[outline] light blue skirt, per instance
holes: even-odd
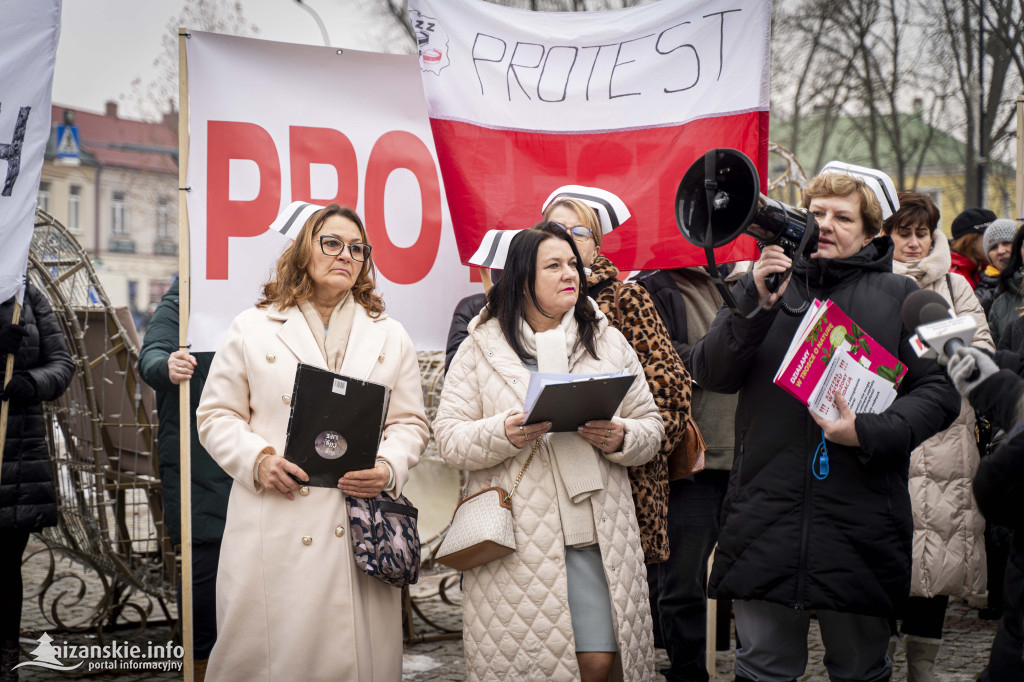
[[[605,578],[599,544],[578,548],[566,547],[565,562],[567,573],[569,607],[577,652],[614,652],[618,649],[616,639],[608,586]]]

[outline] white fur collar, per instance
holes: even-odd
[[[915,280],[919,287],[924,288],[944,277],[951,267],[951,256],[947,239],[941,229],[937,228],[932,233],[932,247],[930,252],[924,257],[918,261],[904,262],[893,260],[893,272],[905,275]]]

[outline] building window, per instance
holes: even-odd
[[[37,207],[44,211],[49,212],[50,194],[51,187],[49,181],[43,181],[40,183],[37,200]]]
[[[159,303],[169,287],[165,282],[153,279],[149,283],[149,309],[152,310]]]
[[[128,290],[128,306],[134,318],[137,314],[138,310],[137,302],[138,286],[138,282],[134,280],[127,280]]]
[[[126,209],[125,194],[122,192],[113,192],[112,197],[112,231],[114,235],[128,235],[128,228],[126,220]]]
[[[81,187],[72,184],[69,188],[68,209],[68,219],[67,226],[71,231],[76,232],[80,229],[79,218]]]
[[[170,220],[170,215],[169,200],[166,198],[160,198],[156,208],[156,225],[157,239],[162,240],[171,240],[174,236]]]

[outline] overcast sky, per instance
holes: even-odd
[[[103,112],[105,102],[130,93],[132,80],[139,76],[145,81],[153,76],[152,64],[161,51],[161,38],[171,17],[180,15],[185,0],[63,0],[62,28],[57,55],[53,91],[53,103],[99,112]],[[366,9],[375,0],[305,0],[307,4],[321,16],[334,46],[365,50],[396,51],[383,44],[384,22]],[[260,29],[255,38],[296,43],[323,44],[321,34],[313,17],[293,0],[242,0],[245,18]]]

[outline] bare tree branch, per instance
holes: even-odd
[[[259,33],[259,28],[246,19],[241,1],[236,0],[187,0],[180,14],[173,16],[166,22],[164,35],[161,39],[161,51],[153,63],[156,73],[150,81],[144,81],[138,77],[131,82],[131,92],[121,94],[118,99],[136,114],[143,118],[157,121],[169,106],[177,110],[179,84],[178,79],[178,28],[183,27],[194,30],[241,36],[251,36]]]

